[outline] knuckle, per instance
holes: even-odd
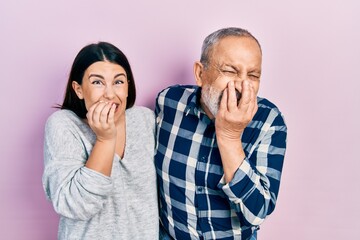
[[[95,108],[93,112],[95,114],[100,114],[100,112],[101,112],[99,108]]]

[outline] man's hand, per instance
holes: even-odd
[[[218,139],[228,140],[231,141],[235,140],[239,141],[244,130],[250,121],[251,121],[258,109],[257,102],[256,94],[254,89],[249,81],[245,80],[235,86],[233,81],[228,82],[228,87],[224,90],[222,99],[221,100],[218,113],[216,116],[215,124],[216,128],[216,134]],[[235,87],[240,92],[242,96],[239,102],[237,101]]]
[[[216,134],[217,142],[221,156],[224,172],[225,181],[228,183],[233,179],[235,173],[246,157],[242,147],[241,136],[244,130],[255,114],[258,108],[257,103],[256,94],[254,89],[249,82],[246,80],[236,86],[232,81],[228,83],[228,87],[224,91],[223,96],[220,103],[219,110],[216,116],[215,121]],[[239,103],[237,102],[235,87],[240,92],[242,96]]]

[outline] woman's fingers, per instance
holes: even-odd
[[[89,109],[87,115],[88,120],[90,125],[95,125],[98,127],[107,127],[106,125],[109,123],[113,122],[114,118],[114,114],[116,109],[116,104],[108,102],[100,101],[92,105]]]
[[[102,127],[106,127],[108,123],[108,120],[109,112],[111,108],[112,104],[108,102],[106,102],[104,106],[101,110],[99,117],[99,123],[100,123]]]
[[[109,114],[108,113],[107,123],[110,124],[114,124],[115,122],[114,117],[116,109],[116,104],[114,103],[112,103],[110,107]]]

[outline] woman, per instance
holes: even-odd
[[[45,127],[45,136],[44,151],[45,167],[43,175],[43,184],[47,196],[52,203],[55,210],[60,216],[58,239],[158,239],[158,212],[155,169],[153,164],[154,146],[154,115],[152,111],[143,107],[133,107],[136,95],[134,78],[127,58],[120,50],[111,44],[104,42],[85,46],[77,55],[72,66],[66,89],[64,100],[60,110],[53,113],[48,120]]]

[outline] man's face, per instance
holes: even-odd
[[[261,67],[262,57],[260,48],[254,39],[247,37],[227,37],[222,39],[216,44],[213,47],[209,57],[209,64],[205,70],[203,67],[201,75],[197,81],[198,85],[202,87],[201,101],[214,117],[217,113],[222,95],[229,81],[234,81],[236,87],[239,92],[241,92],[241,84],[246,78],[252,85],[257,95],[258,92],[261,73]],[[238,101],[241,95],[237,92]]]

